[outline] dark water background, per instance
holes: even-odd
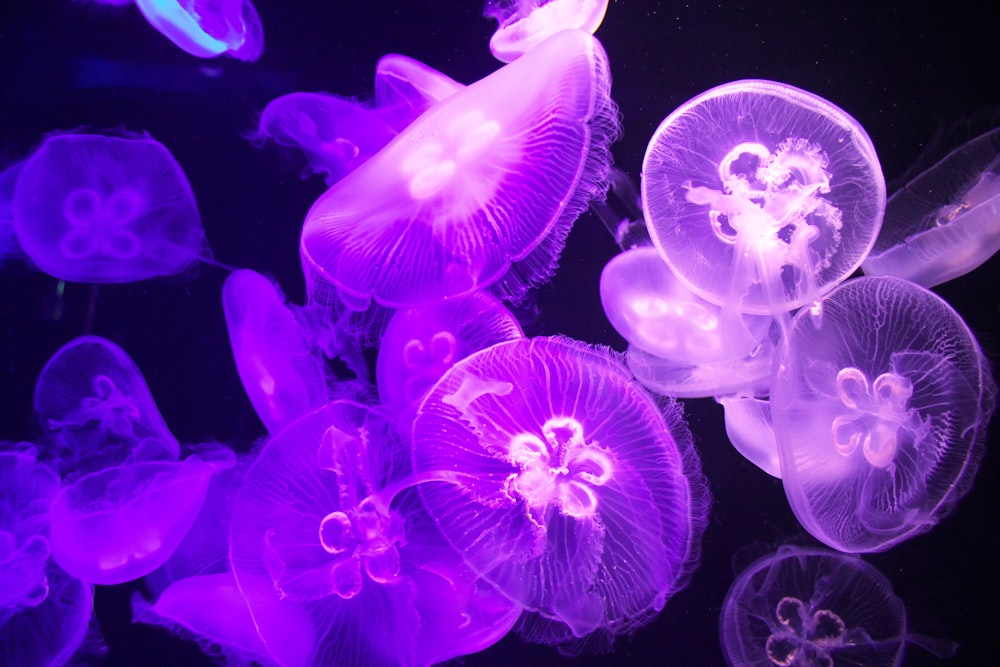
[[[148,131],[172,151],[193,185],[209,242],[217,260],[276,276],[293,302],[303,298],[296,243],[303,216],[324,187],[319,179],[299,180],[299,164],[253,148],[242,138],[270,98],[297,90],[322,90],[345,96],[371,97],[375,62],[388,51],[410,55],[467,84],[498,68],[486,46],[494,24],[484,19],[477,0],[442,2],[299,0],[258,0],[266,50],[258,63],[197,59],[182,52],[148,26],[135,7],[109,8],[60,0],[0,0],[0,167],[24,156],[52,129],[123,127]],[[624,117],[625,137],[614,149],[616,164],[637,179],[647,140],[674,107],[711,86],[741,78],[769,78],[805,88],[841,106],[864,125],[874,142],[891,190],[914,162],[945,151],[1000,122],[996,26],[985,3],[807,2],[663,2],[624,0],[613,3],[598,35],[608,52],[614,78],[613,94]],[[67,341],[86,332],[106,336],[124,347],[142,370],[168,426],[182,442],[217,439],[244,450],[264,432],[242,391],[231,357],[219,296],[225,272],[207,265],[181,277],[102,287],[69,284],[60,297],[54,279],[10,260],[0,272],[0,440],[30,439],[36,432],[30,406],[34,379],[49,356]],[[684,402],[715,500],[703,546],[702,563],[688,587],[671,600],[656,622],[621,641],[615,654],[577,658],[575,665],[721,665],[717,614],[734,575],[733,555],[750,542],[772,547],[790,541],[813,544],[791,515],[780,484],[744,461],[727,442],[718,405],[703,399]],[[953,665],[994,665],[1000,641],[999,453],[988,451],[972,491],[950,517],[928,534],[866,559],[888,577],[908,608],[912,630],[955,640],[963,646]],[[605,320],[598,297],[599,270],[618,250],[597,219],[585,214],[572,232],[555,279],[540,291],[531,334],[562,334],[624,350],[623,342]],[[149,626],[131,625],[127,602],[134,585],[97,589],[95,610],[110,651],[95,663],[119,666],[208,665],[195,646]],[[1000,258],[936,290],[961,313],[994,363],[1000,353]],[[508,638],[486,652],[463,659],[465,665],[563,665],[555,651]],[[905,665],[937,664],[930,656],[910,646]],[[996,450],[1000,428],[993,428],[988,447]]]

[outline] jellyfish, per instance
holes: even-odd
[[[62,571],[52,560],[48,536],[48,510],[59,489],[59,479],[49,468],[37,462],[33,450],[0,452],[0,664],[22,667],[57,667],[67,663],[83,642],[92,610],[92,593],[89,587]]]
[[[644,212],[653,241],[679,280],[704,299],[737,312],[777,315],[813,301],[856,270],[877,236],[885,204],[885,182],[872,143],[862,127],[845,112],[820,97],[785,84],[759,80],[730,82],[694,97],[667,116],[651,138],[643,163],[642,194]]]
[[[936,164],[916,177],[888,199],[882,230],[862,267],[866,275],[893,275],[929,288],[966,274],[981,265],[1000,249],[1000,127],[980,136],[957,148]]]
[[[234,358],[244,388],[259,417],[272,435],[297,418],[323,405],[329,398],[326,374],[322,360],[318,357],[292,312],[285,304],[276,287],[261,275],[251,270],[242,269],[230,274],[223,287],[223,305]]]
[[[137,6],[145,18],[154,28],[187,53],[202,58],[210,58],[225,54],[244,61],[255,62],[263,53],[263,32],[260,19],[254,6],[249,0],[134,0]]]
[[[24,162],[17,162],[0,172],[0,268],[7,258],[20,256],[20,253],[14,228],[12,205],[17,180]]]
[[[470,354],[500,342],[523,337],[523,332],[513,314],[494,298],[482,292],[476,292],[466,297],[437,304],[398,311],[390,321],[380,343],[376,366],[376,379],[381,403],[392,411],[400,413],[417,404],[422,396],[448,368]]]
[[[384,306],[403,308],[467,294],[503,280],[496,288],[514,300],[550,276],[571,224],[592,198],[604,196],[609,160],[608,146],[618,133],[616,108],[610,97],[606,56],[597,40],[583,31],[564,31],[547,40],[529,55],[443,100],[419,117],[374,157],[340,181],[315,203],[305,219],[300,248],[309,296],[313,302],[330,294],[331,288],[359,305],[373,299]]]
[[[452,366],[424,398],[417,411],[412,434],[414,473],[422,500],[450,544],[478,574],[523,607],[553,621],[551,635],[535,639],[554,643],[595,634],[617,636],[646,623],[685,582],[696,561],[709,502],[688,431],[677,403],[656,404],[631,378],[627,370],[612,353],[564,338],[535,338],[504,342],[474,354]]]
[[[509,63],[522,56],[550,36],[562,30],[579,29],[594,34],[603,21],[609,4],[608,0],[487,0],[483,15],[497,20],[498,26],[489,43],[490,52],[501,62]]]
[[[785,546],[753,563],[738,576],[727,593],[720,618],[721,640],[727,663],[732,667],[812,665],[823,667],[838,665],[895,666],[901,664],[906,643],[913,642],[943,658],[955,653],[955,644],[907,633],[906,608],[895,594],[889,581],[877,570],[859,557],[813,548]]]
[[[987,361],[965,323],[940,297],[910,282],[891,277],[868,277],[850,280],[824,296],[820,323],[803,310],[795,316],[775,367],[770,400],[784,487],[795,516],[810,533],[829,546],[845,552],[878,552],[932,528],[971,487],[982,455],[986,428],[994,407],[995,387]]]
[[[391,127],[397,131],[401,131],[432,106],[466,87],[427,65],[409,57],[397,54],[386,54],[380,58],[376,65],[375,80],[375,106],[377,115]]]
[[[772,420],[770,404],[767,399],[755,396],[751,393],[735,393],[724,396],[717,396],[716,401],[724,408],[724,420],[726,432],[731,444],[749,461],[769,475],[781,479],[781,474],[777,443]]]
[[[62,280],[98,283],[121,283],[180,273],[200,256],[204,246],[203,231],[191,188],[179,165],[167,149],[147,135],[115,137],[92,134],[63,134],[48,137],[24,165],[17,180],[13,202],[13,222],[18,241],[25,253],[42,271]]]

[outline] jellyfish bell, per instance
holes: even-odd
[[[885,184],[875,151],[865,130],[844,111],[816,95],[785,84],[760,80],[743,80],[721,85],[693,98],[668,115],[651,138],[643,163],[642,199],[652,240],[679,279],[696,293],[711,302],[743,312],[776,315],[814,301],[858,268],[877,236],[885,204]]]
[[[154,28],[187,53],[202,58],[210,58],[225,54],[241,60],[253,62],[259,58],[263,50],[263,32],[258,14],[250,0],[135,0],[135,4],[146,19]]]
[[[606,56],[596,39],[581,31],[565,31],[550,38],[524,58],[449,97],[425,112],[381,151],[323,195],[307,214],[299,246],[311,301],[333,290],[360,304],[372,299],[387,307],[409,307],[463,295],[504,280],[498,288],[515,299],[550,275],[571,224],[591,199],[604,193],[609,162],[608,145],[617,135],[617,117],[610,96]]]
[[[376,65],[374,93],[375,112],[388,124],[396,130],[401,131],[418,117],[431,107],[465,88],[465,86],[429,66],[414,59],[400,54],[388,54],[381,57]]]
[[[487,0],[483,15],[496,19],[498,26],[488,45],[494,57],[502,62],[509,63],[520,57],[550,36],[562,30],[577,29],[594,34],[603,21],[609,4],[608,0]]]

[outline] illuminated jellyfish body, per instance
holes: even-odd
[[[521,328],[512,313],[493,297],[477,292],[462,298],[450,300],[437,304],[398,311],[390,321],[380,343],[376,366],[376,379],[381,402],[394,412],[402,412],[412,407],[448,368],[472,353],[497,343],[524,337]]]
[[[85,134],[65,134],[48,137],[25,163],[18,179],[12,204],[14,226],[21,248],[41,270],[61,280],[98,283],[121,283],[180,273],[203,253],[204,236],[194,197],[183,171],[166,148],[145,134],[124,138]]]
[[[813,548],[787,546],[756,561],[739,574],[727,593],[720,619],[720,636],[727,663],[732,667],[769,667],[859,665],[870,667],[893,667],[902,664],[905,644],[910,640],[942,658],[953,655],[956,647],[952,643],[907,633],[905,607],[893,591],[891,584],[880,572],[857,557]]]
[[[311,301],[327,300],[332,287],[358,305],[372,299],[385,306],[410,307],[470,293],[504,279],[497,289],[514,299],[551,275],[570,226],[592,198],[604,195],[609,161],[608,145],[618,132],[616,109],[610,98],[606,56],[597,40],[582,31],[564,31],[544,42],[527,56],[443,100],[413,122],[380,152],[340,181],[315,203],[305,219],[300,249]]]
[[[323,405],[329,398],[327,379],[322,360],[316,355],[309,340],[275,286],[261,275],[251,270],[241,269],[230,274],[223,287],[223,305],[234,358],[244,388],[255,410],[269,432],[273,434],[302,415]]]
[[[47,434],[44,452],[63,476],[93,472],[128,461],[177,460],[181,448],[163,421],[141,372],[123,349],[109,340],[94,336],[85,336],[70,341],[52,356],[40,374],[35,387],[34,408]]]
[[[59,488],[59,479],[45,466],[37,463],[32,452],[2,452],[0,456],[0,664],[22,667],[57,667],[69,661],[85,637],[92,609],[92,593],[89,587],[62,571],[50,558],[50,546],[47,536],[49,507]]]
[[[331,186],[379,151],[395,136],[396,131],[388,125],[373,111],[356,102],[321,93],[296,92],[272,100],[262,112],[257,131],[249,138],[259,144],[269,139],[282,146],[300,149],[309,161],[303,173],[303,179],[311,174],[323,175],[327,186]]]
[[[735,394],[716,397],[717,402],[724,408],[724,421],[727,435],[731,443],[745,458],[772,477],[781,478],[780,461],[769,401],[752,395]]]
[[[409,57],[397,54],[387,54],[379,59],[376,65],[375,82],[375,107],[379,117],[397,131],[402,130],[433,105],[462,90],[466,87],[429,66]]]
[[[569,29],[579,29],[593,34],[602,23],[609,4],[608,0],[487,0],[483,15],[497,20],[498,26],[489,43],[490,52],[499,60],[506,63],[512,62],[558,31]]]
[[[982,264],[1000,249],[1000,127],[976,138],[953,151],[938,163],[922,173],[889,198],[882,230],[862,267],[867,275],[893,275],[929,288],[965,274]]]
[[[660,407],[631,379],[627,370],[610,353],[559,337],[504,342],[465,358],[447,371],[420,404],[413,426],[413,460],[419,493],[442,533],[470,567],[514,601],[550,620],[549,635],[533,639],[554,644],[595,633],[622,634],[649,620],[684,582],[696,559],[707,510],[707,498],[688,431],[676,403]]]
[[[982,453],[987,422],[992,414],[995,388],[989,369],[974,338],[961,318],[938,296],[905,280],[888,277],[865,277],[844,283],[822,299],[822,324],[800,312],[794,319],[776,366],[770,401],[785,491],[796,517],[811,534],[831,547],[848,552],[880,551],[933,527],[971,487]]]
[[[145,18],[154,28],[187,53],[202,58],[210,58],[225,54],[241,60],[253,62],[263,53],[263,32],[259,16],[250,0],[134,0],[137,6]]]
[[[700,296],[719,305],[747,313],[778,314],[813,301],[855,270],[873,244],[885,206],[885,182],[871,141],[861,126],[845,112],[820,97],[785,84],[748,79],[718,86],[684,103],[664,120],[650,140],[643,163],[642,198],[652,239],[678,278]]]

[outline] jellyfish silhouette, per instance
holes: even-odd
[[[884,179],[872,143],[862,127],[845,112],[820,97],[785,84],[758,80],[730,82],[694,97],[671,113],[653,134],[644,159],[641,188],[646,219],[653,241],[678,278],[696,293],[711,302],[743,312],[775,315],[813,301],[855,271],[872,245],[880,225],[885,203]]]
[[[116,137],[88,134],[62,134],[48,137],[24,165],[17,180],[12,206],[14,227],[20,247],[41,270],[62,280],[99,283],[120,283],[179,273],[199,257],[204,247],[203,231],[191,188],[179,165],[166,148],[148,136]]]
[[[388,125],[397,131],[401,131],[432,106],[465,88],[465,86],[427,65],[409,57],[397,54],[386,54],[380,58],[376,65],[374,91],[376,112]]]
[[[932,287],[965,274],[981,265],[1000,249],[1000,127],[974,139],[954,150],[939,162],[916,177],[888,199],[882,230],[862,267],[867,275],[893,275],[927,287]]]
[[[64,572],[52,561],[48,536],[48,510],[59,489],[59,479],[52,470],[36,461],[33,451],[0,452],[0,664],[22,667],[57,667],[67,663],[83,642],[92,610],[92,593],[89,587]]]
[[[709,503],[689,433],[676,403],[659,406],[632,380],[627,370],[611,353],[563,338],[536,338],[501,343],[464,359],[447,371],[420,404],[413,426],[413,462],[420,495],[444,536],[470,567],[520,605],[560,624],[563,631],[537,640],[554,642],[599,632],[618,636],[649,620],[682,585],[695,563]]]
[[[226,54],[238,59],[251,62],[257,60],[263,52],[263,32],[260,19],[253,4],[248,0],[135,0],[136,5],[146,19],[154,28],[187,53],[198,57],[209,58]]]
[[[809,532],[829,546],[845,552],[878,552],[933,527],[971,487],[982,455],[986,428],[994,407],[995,386],[988,365],[967,325],[940,297],[910,282],[890,277],[866,277],[849,281],[831,291],[821,302],[822,314],[818,322],[806,309],[795,316],[776,364],[770,403],[785,490],[796,517]]]
[[[483,15],[497,20],[498,26],[489,43],[490,52],[500,61],[510,63],[555,33],[568,29],[579,29],[593,34],[602,23],[609,4],[608,0],[487,0]]]
[[[943,658],[953,654],[956,647],[949,642],[932,640],[908,633],[905,607],[883,575],[858,557],[812,548],[785,546],[753,563],[740,574],[727,593],[720,619],[721,640],[727,662],[731,667],[812,665],[826,667],[837,665],[894,666],[901,664],[906,643],[911,640]]]
[[[315,203],[305,219],[300,247],[310,300],[323,299],[332,287],[358,304],[373,298],[384,306],[410,307],[470,293],[505,279],[498,289],[514,299],[550,276],[571,224],[592,198],[604,195],[609,161],[608,144],[618,135],[617,114],[610,98],[606,56],[597,40],[582,31],[564,31],[547,40],[530,54],[440,102],[417,119],[380,152],[339,182]]]

